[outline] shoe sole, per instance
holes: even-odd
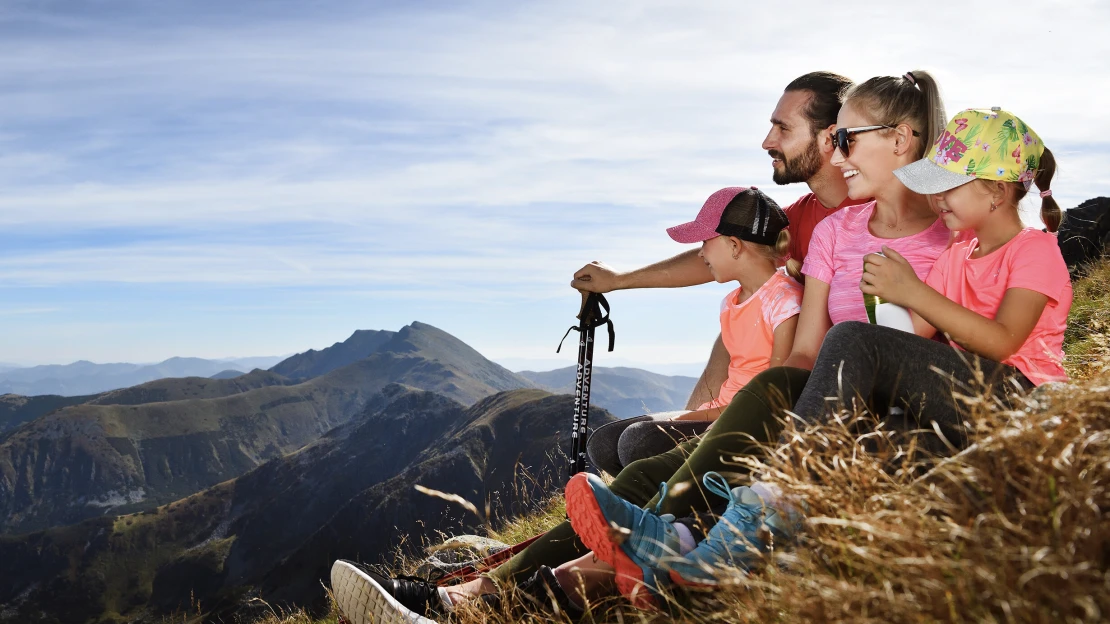
[[[658,609],[658,604],[644,581],[644,570],[629,557],[610,537],[611,527],[600,507],[585,475],[577,474],[568,482],[565,493],[566,507],[573,528],[584,544],[601,559],[615,568],[615,581],[618,588],[638,609]]]
[[[331,568],[331,585],[333,596],[342,615],[349,624],[437,624],[435,620],[428,619],[410,610],[402,605],[369,576],[351,564],[343,561],[336,561]]]

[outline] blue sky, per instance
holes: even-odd
[[[416,319],[437,325],[498,360],[552,362],[554,346],[576,312],[578,297],[566,286],[574,269],[595,258],[626,269],[682,251],[662,229],[690,218],[707,195],[723,186],[755,183],[786,203],[805,192],[804,186],[774,187],[761,143],[774,102],[789,79],[807,71],[827,68],[858,79],[924,67],[937,73],[950,110],[999,104],[1021,114],[1057,153],[1062,172],[1054,186],[1063,206],[1110,191],[1110,95],[1107,91],[1110,10],[1096,2],[1016,2],[994,11],[966,3],[942,2],[923,15],[919,3],[779,3],[553,2],[94,2],[7,2],[0,10],[0,324],[0,362],[154,361],[173,356],[215,357],[282,354],[330,344],[361,328],[396,329]],[[614,294],[619,350],[598,360],[647,365],[701,360],[716,332],[716,302],[729,288],[711,285],[688,290]]]

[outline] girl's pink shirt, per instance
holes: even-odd
[[[827,217],[816,226],[802,271],[807,277],[824,282],[830,286],[828,305],[829,318],[833,324],[851,320],[868,322],[859,285],[862,276],[864,255],[879,252],[884,245],[893,249],[906,258],[920,279],[925,279],[936,260],[949,244],[951,234],[940,219],[923,231],[910,236],[894,239],[877,238],[871,234],[868,225],[875,208],[875,201],[855,206],[846,207]]]
[[[1055,236],[1032,228],[1026,228],[1002,247],[981,258],[971,258],[972,253],[978,246],[978,238],[972,237],[955,242],[951,248],[940,255],[925,282],[949,299],[987,318],[994,319],[1006,291],[1011,288],[1024,288],[1048,296],[1048,302],[1032,332],[1016,353],[1002,362],[1018,368],[1033,384],[1066,380],[1067,376],[1063,366],[1063,340],[1073,296],[1070,277]]]
[[[722,300],[720,316],[722,342],[730,355],[728,377],[722,386],[716,399],[699,406],[698,410],[725,407],[737,392],[742,388],[757,374],[769,368],[774,344],[774,331],[783,322],[800,313],[802,288],[800,284],[780,270],[776,273],[745,301],[738,304],[740,289],[733,290]]]

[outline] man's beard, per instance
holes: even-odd
[[[783,166],[781,170],[773,169],[773,180],[776,184],[783,185],[799,182],[805,182],[817,174],[822,165],[821,156],[815,138],[800,155],[788,160],[781,152],[774,150],[769,150],[768,154],[775,158],[782,160]]]

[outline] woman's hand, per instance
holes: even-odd
[[[883,245],[882,250],[883,254],[867,254],[864,258],[864,270],[860,284],[861,291],[866,294],[878,295],[885,301],[912,309],[912,303],[920,289],[924,284],[917,276],[914,270],[907,260],[893,249]]]

